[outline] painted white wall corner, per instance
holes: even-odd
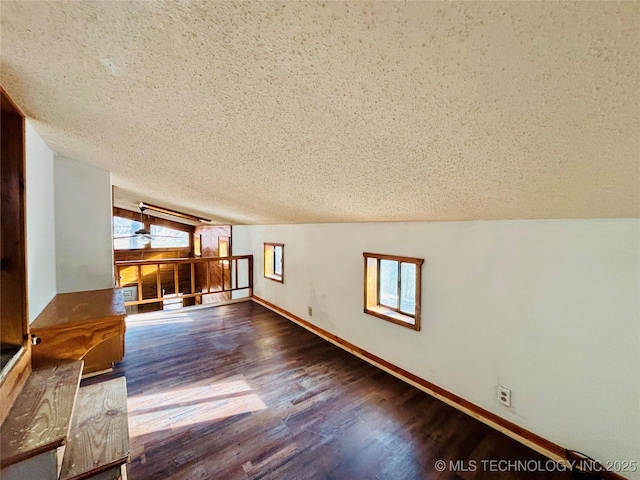
[[[34,128],[30,120],[27,120],[25,130],[26,168],[26,240],[28,291],[29,319],[31,323],[53,298],[56,293],[56,256],[54,192],[54,154]]]
[[[110,173],[87,164],[60,156],[55,157],[55,201],[57,292],[61,293],[109,288],[114,287],[112,231],[111,178]]]

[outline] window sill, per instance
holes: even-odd
[[[414,317],[408,316],[383,306],[377,306],[366,307],[364,313],[378,317],[401,326],[418,331],[420,330],[420,326]]]
[[[283,277],[279,275],[272,274],[270,275],[265,274],[265,278],[281,283],[283,283]]]

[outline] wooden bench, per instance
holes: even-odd
[[[70,360],[84,360],[84,374],[110,369],[114,362],[121,360],[124,355],[125,313],[123,292],[120,288],[57,294],[31,325],[31,333],[42,341],[32,348],[32,358],[34,368]]]

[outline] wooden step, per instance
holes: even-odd
[[[75,400],[79,385],[83,364],[82,360],[32,371],[27,378],[24,386],[16,398],[1,428],[1,477],[6,480],[38,478],[40,480],[57,479],[71,422]]]
[[[2,476],[11,476],[6,471],[18,469],[18,463],[44,454],[49,455],[49,460],[55,462],[55,451],[65,445],[72,419],[75,396],[78,391],[83,364],[82,360],[36,370],[30,374],[1,427],[0,442]]]
[[[76,408],[61,470],[60,480],[76,480],[92,478],[118,478],[120,467],[127,462],[129,454],[129,446],[126,381],[124,376],[80,388],[76,402]]]

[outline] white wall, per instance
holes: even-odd
[[[28,276],[29,322],[33,321],[57,293],[113,287],[113,264],[111,210],[111,184],[110,173],[80,162],[56,156],[37,133],[31,123],[26,121],[26,240]]]
[[[254,254],[255,294],[366,350],[558,444],[579,450],[601,460],[640,461],[640,220],[633,219],[582,220],[246,226],[233,226],[234,255]],[[422,331],[416,332],[363,313],[363,256],[365,251],[423,258]],[[285,243],[285,284],[281,284],[262,277],[263,242]],[[495,400],[497,384],[512,389],[512,408],[503,407]],[[307,315],[307,306],[313,307],[313,317]],[[640,478],[639,472],[623,475]]]
[[[29,316],[31,323],[56,294],[56,259],[55,236],[54,183],[54,155],[27,119],[25,132],[26,142],[26,240]]]
[[[80,162],[56,155],[55,164],[55,200],[57,287],[58,293],[109,288],[114,286],[112,236],[111,178],[110,173]]]

